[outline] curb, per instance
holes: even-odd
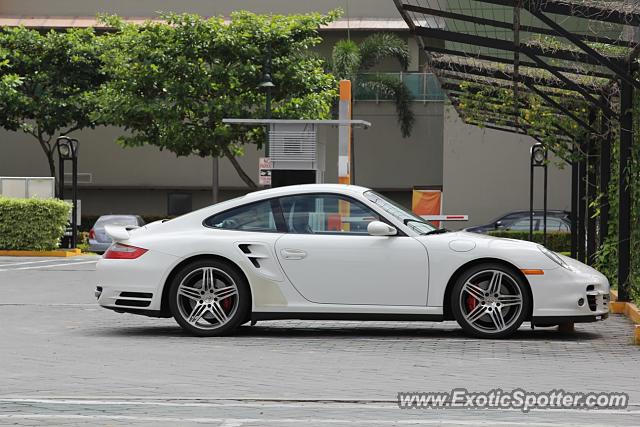
[[[618,293],[614,290],[610,290],[611,300],[609,307],[610,313],[617,314],[622,314],[629,318],[633,322],[635,323],[633,340],[633,344],[640,345],[640,309],[634,304],[629,302],[625,302],[617,301]]]
[[[70,249],[47,251],[40,251],[18,250],[0,250],[0,256],[28,257],[69,257],[82,255],[81,249]]]

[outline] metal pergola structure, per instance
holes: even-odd
[[[607,189],[611,176],[611,147],[613,130],[617,128],[620,139],[618,277],[620,300],[627,301],[629,297],[631,214],[631,175],[629,171],[633,133],[633,98],[635,89],[640,89],[637,72],[640,49],[640,3],[636,0],[605,1],[591,0],[394,0],[397,9],[426,52],[429,66],[437,76],[450,101],[465,122],[497,130],[527,135],[544,143],[544,135],[520,116],[532,96],[551,114],[565,118],[578,133],[559,124],[555,126],[559,139],[571,147],[575,155],[568,161],[572,168],[572,257],[593,263],[599,235],[607,237],[609,226],[609,206]],[[513,111],[499,108],[504,101],[498,97],[485,96],[483,106],[476,107],[479,114],[460,108],[463,98],[475,90],[490,94],[497,89],[512,91]],[[600,192],[600,215],[596,224],[594,202]]]

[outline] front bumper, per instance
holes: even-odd
[[[606,313],[602,315],[591,315],[569,316],[537,316],[532,317],[531,321],[533,325],[538,326],[553,326],[564,323],[588,323],[600,321],[604,320],[608,318],[609,313]]]
[[[575,260],[563,257],[572,269],[560,267],[544,271],[545,275],[535,276],[527,276],[533,296],[534,305],[532,315],[532,319],[541,323],[545,322],[550,323],[596,321],[605,319],[609,312],[609,297],[610,287],[607,278],[596,270]]]

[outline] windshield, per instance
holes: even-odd
[[[372,202],[394,217],[398,219],[418,233],[422,234],[426,234],[437,229],[433,225],[404,207],[389,199],[371,190],[364,193],[365,197]]]

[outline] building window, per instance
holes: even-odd
[[[168,193],[168,216],[177,216],[182,215],[188,213],[192,211],[192,195],[189,193]]]

